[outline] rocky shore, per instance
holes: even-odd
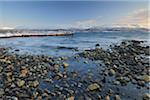
[[[98,66],[96,67],[94,71],[89,71],[87,68],[87,73],[83,74],[77,70],[71,71],[67,70],[72,67],[72,64],[67,62],[72,58],[64,57],[56,57],[41,55],[22,55],[10,53],[8,48],[0,48],[0,99],[7,100],[42,100],[63,100],[61,99],[70,100],[112,100],[132,100],[134,99],[139,100],[143,99],[144,100],[149,100],[150,98],[149,87],[150,79],[149,70],[150,72],[149,61],[149,46],[145,46],[143,41],[136,41],[134,40],[130,41],[123,41],[121,44],[112,46],[109,50],[105,50],[99,47],[98,43],[96,49],[90,50],[86,50],[79,54],[72,57],[74,61],[80,62],[78,58],[85,58],[89,59],[93,62],[97,61]],[[89,67],[90,63],[86,60],[83,60],[84,64]],[[82,63],[81,66],[76,65],[77,68],[84,66]]]

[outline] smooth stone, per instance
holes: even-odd
[[[107,96],[105,96],[105,100],[110,100],[110,98],[107,94]]]
[[[13,96],[8,99],[15,100],[20,100],[16,97],[14,96]]]
[[[49,82],[49,83],[53,81],[49,78],[47,78],[43,81],[48,82]]]
[[[69,67],[69,64],[65,62],[63,64],[64,69],[65,68]]]
[[[110,68],[109,75],[112,76],[116,74],[115,70],[111,69]]]
[[[88,61],[84,61],[85,64],[88,64]]]
[[[33,81],[31,85],[32,87],[36,88],[39,84],[40,83],[36,80],[37,81]]]
[[[113,99],[117,100],[121,100],[120,96],[119,95],[115,95],[115,98]]]
[[[74,100],[76,98],[73,96],[69,97],[65,100]]]
[[[23,80],[19,80],[17,83],[18,86],[21,87],[25,85],[25,81]]]
[[[46,93],[43,93],[42,96],[43,97],[47,97],[50,96]]]
[[[62,75],[60,72],[56,74],[60,77],[63,77],[63,73]]]
[[[143,100],[150,100],[150,93],[145,93],[143,96]]]
[[[139,81],[136,83],[140,86],[144,86],[145,84],[145,82],[143,81]]]
[[[16,52],[21,51],[19,49],[15,49],[15,51],[18,51]]]
[[[0,66],[0,72],[2,72],[3,68],[4,67]]]
[[[26,77],[29,72],[30,71],[26,68],[24,69],[22,69],[21,72],[20,76],[22,77]]]
[[[68,57],[61,57],[62,60],[68,60]]]
[[[142,80],[146,82],[150,82],[150,76],[149,75],[145,75],[141,77],[141,81]]]
[[[109,89],[108,93],[111,95],[115,92],[111,89]]]
[[[48,89],[44,89],[44,93],[45,92],[48,94],[50,94],[50,91]]]
[[[92,83],[94,84],[89,85],[87,89],[88,91],[92,91],[100,89],[100,86],[96,83]]]
[[[0,91],[0,97],[3,96],[4,92],[5,94],[4,89],[1,88]]]
[[[120,81],[114,81],[113,84],[115,85],[119,85],[120,83]]]
[[[16,86],[13,82],[11,85],[11,88],[15,88]]]

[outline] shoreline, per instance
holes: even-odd
[[[140,44],[144,41],[136,41],[132,40],[127,42],[123,41],[120,45],[116,45],[113,47],[111,47],[111,51],[105,50],[98,47],[93,50],[86,50],[78,55],[71,58],[67,57],[55,57],[40,55],[21,55],[8,53],[8,51],[4,48],[0,48],[0,73],[1,71],[0,78],[0,98],[5,99],[14,99],[18,100],[23,99],[66,99],[72,100],[77,99],[100,99],[108,100],[112,99],[117,100],[127,99],[129,100],[138,99],[142,99],[146,100],[150,99],[149,88],[150,77],[149,74],[149,64],[148,60],[145,56],[149,56],[149,46],[143,46]],[[75,70],[69,71],[74,64],[76,64],[76,67],[89,66],[93,66],[95,65],[90,63],[97,61],[101,61],[101,63],[98,62],[93,72],[87,70],[92,70],[85,67],[86,72],[83,76],[81,72]],[[135,93],[127,92],[133,89],[129,88],[129,84],[133,84],[131,86],[135,87]],[[124,91],[125,87],[128,90]],[[87,59],[81,59],[85,57]],[[75,63],[69,63],[73,61]]]
[[[12,34],[8,36],[7,35],[3,36],[0,36],[0,38],[12,38],[25,37],[40,37],[53,36],[70,36],[74,34],[72,33],[68,32],[70,33],[54,33],[50,34],[52,33],[46,34]]]

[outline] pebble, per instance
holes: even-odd
[[[26,68],[25,68],[21,70],[21,75],[19,76],[23,77],[26,77],[29,72],[30,71]]]
[[[100,88],[100,86],[96,83],[92,83],[94,84],[89,85],[87,89],[89,91],[99,90]]]
[[[112,95],[114,92],[112,89],[109,89],[108,94]]]
[[[76,98],[73,96],[69,97],[65,100],[74,100]]]
[[[150,93],[145,93],[143,96],[143,100],[150,100]]]
[[[116,70],[110,69],[109,75],[111,76],[115,75],[116,72],[114,71]]]
[[[53,81],[49,78],[46,78],[44,81],[49,83]]]
[[[105,95],[105,100],[110,100],[110,98],[108,94],[106,97]]]
[[[119,85],[121,83],[118,81],[114,81],[113,84],[115,85]]]
[[[150,76],[149,75],[145,75],[141,77],[141,81],[142,80],[146,82],[150,82]]]
[[[115,95],[115,98],[113,99],[117,100],[121,100],[120,96],[119,95]]]
[[[64,75],[60,73],[60,72],[56,74],[58,75],[58,76],[62,78],[63,76]]]
[[[3,96],[4,92],[5,94],[4,89],[1,88],[0,91],[0,97]]]
[[[39,84],[40,83],[36,80],[37,81],[33,81],[31,84],[32,87],[36,88]]]
[[[69,64],[65,62],[63,62],[63,67],[65,68],[69,67]]]
[[[19,80],[17,83],[18,86],[21,87],[25,85],[25,81],[23,80]]]

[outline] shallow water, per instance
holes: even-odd
[[[140,32],[102,32],[94,33],[91,32],[87,33],[76,33],[72,36],[65,36],[55,37],[57,36],[51,37],[36,37],[16,38],[10,38],[0,39],[0,45],[7,47],[11,47],[13,52],[13,50],[17,49],[19,49],[20,50],[15,52],[21,54],[27,54],[25,53],[32,54],[41,54],[57,56],[70,56],[68,60],[66,61],[69,65],[67,72],[75,72],[79,73],[79,77],[73,80],[69,77],[67,82],[70,86],[69,88],[73,90],[78,90],[80,94],[84,93],[82,89],[87,89],[86,88],[89,83],[85,83],[84,82],[85,86],[83,84],[82,88],[78,88],[75,84],[75,83],[79,83],[81,79],[83,79],[89,75],[90,73],[94,73],[95,74],[91,75],[93,80],[101,80],[100,70],[104,68],[101,61],[92,61],[88,59],[83,58],[79,58],[75,59],[73,55],[86,49],[95,48],[95,44],[99,43],[101,48],[108,49],[110,45],[117,44],[118,44],[123,40],[133,40],[131,39],[137,40],[141,40],[148,41],[149,36],[148,33]],[[104,85],[104,86],[103,90],[99,93],[103,96],[105,96],[105,95],[109,89],[111,89],[115,91],[115,93],[119,94],[123,100],[131,100],[135,99],[137,100],[141,100],[144,93],[148,92],[149,91],[145,88],[138,89],[136,85],[130,84],[126,86],[114,85],[110,82],[108,81],[113,81],[113,77],[107,77],[107,81]],[[47,89],[53,92],[56,89],[55,86],[58,85],[62,87],[65,87],[64,81],[60,80],[57,80],[53,82],[55,83],[45,83],[47,82],[40,81],[40,88],[44,89],[48,88]],[[75,51],[74,49],[70,49],[70,47],[73,48],[78,48],[79,51]],[[64,69],[60,70],[60,71],[64,72]],[[71,84],[73,84],[76,86],[71,86]],[[63,91],[66,95],[65,91]],[[77,94],[77,98],[78,96],[79,94]],[[91,97],[94,96],[93,94]]]
[[[79,50],[80,51],[87,49],[94,48],[95,46],[95,44],[99,43],[101,48],[102,47],[106,49],[110,47],[108,46],[116,43],[120,43],[121,40],[131,39],[142,40],[148,40],[149,36],[147,31],[147,33],[145,32],[77,32],[79,33],[74,33],[74,35],[72,36],[61,36],[43,37],[32,37],[6,38],[0,38],[0,45],[8,47],[12,47],[13,49],[17,49],[21,50],[17,53],[21,53],[38,54],[49,54],[55,56],[61,56],[63,55],[68,56],[72,56],[72,54],[74,54],[78,52],[79,51],[75,51],[74,48]],[[72,49],[70,49],[71,46]],[[67,48],[68,46],[69,48]]]

